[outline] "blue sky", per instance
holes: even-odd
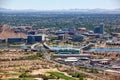
[[[1,5],[0,7],[4,8],[15,9],[30,9],[43,10],[47,10],[62,9],[76,9],[74,8],[81,9],[93,9],[98,8],[107,9],[111,9],[120,8],[119,4],[120,2],[120,0],[0,0],[0,5]]]

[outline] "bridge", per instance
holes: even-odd
[[[54,49],[53,49],[48,45],[44,42],[45,43],[37,43],[32,45],[31,48],[33,50],[35,50],[37,46],[41,46],[40,45],[44,47],[46,50],[55,51]],[[81,49],[85,50],[94,45],[94,43],[90,43],[87,45],[79,48],[80,51]]]
[[[52,50],[52,48],[45,43],[43,43],[43,46],[47,49]]]
[[[90,43],[85,46],[81,47],[81,49],[85,50],[91,48],[89,47],[96,45],[94,43]]]
[[[34,49],[35,51],[36,47],[41,46],[41,43],[36,43],[32,45],[31,48],[33,51]]]

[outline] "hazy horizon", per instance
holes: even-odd
[[[75,0],[77,1],[71,0],[43,0],[45,1],[41,0],[0,0],[0,8],[12,9],[19,10],[29,9],[40,10],[61,10],[76,9],[119,9],[120,7],[119,5],[120,1],[118,0],[99,0],[101,1],[93,0],[83,0],[85,1],[79,0]]]

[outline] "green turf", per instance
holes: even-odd
[[[75,78],[67,76],[62,73],[58,72],[47,72],[50,73],[52,75],[56,76],[56,77],[67,80],[77,80]]]
[[[36,80],[32,78],[9,78],[11,79],[6,79],[9,80]]]

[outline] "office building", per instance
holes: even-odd
[[[26,33],[29,35],[35,35],[35,31],[30,31]]]
[[[5,43],[7,41],[4,39],[0,39],[0,43]]]
[[[105,25],[101,24],[100,25],[94,28],[94,33],[100,34],[104,34],[104,26]]]
[[[40,34],[38,35],[28,35],[27,38],[27,42],[28,44],[32,44],[37,42],[41,42],[45,40],[45,35],[44,34]]]
[[[83,41],[84,37],[83,35],[74,35],[72,38],[73,41],[79,42]]]
[[[26,42],[26,39],[24,38],[8,38],[7,41],[9,43],[17,43]]]
[[[68,30],[70,35],[74,35],[76,31],[76,28],[74,27],[70,27]]]
[[[67,34],[62,34],[58,35],[58,40],[65,40],[67,36]]]

